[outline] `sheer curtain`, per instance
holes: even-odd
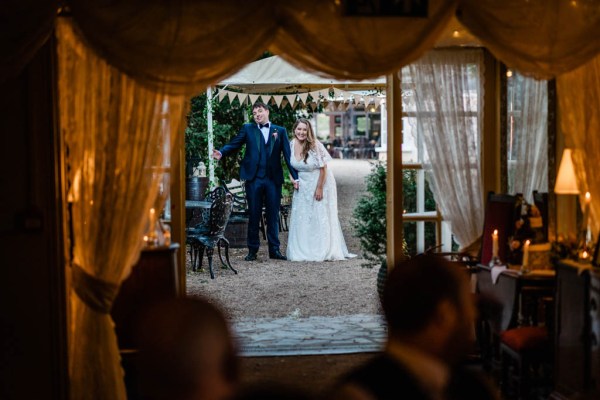
[[[600,55],[581,67],[557,78],[557,90],[561,115],[561,128],[566,137],[566,142],[573,144],[572,156],[581,197],[588,190],[592,197],[590,214],[591,218],[592,230],[596,235],[600,229],[600,175],[597,170],[600,162]]]
[[[600,1],[538,0],[428,0],[428,18],[376,18],[343,16],[340,0],[281,1],[277,0],[163,1],[131,0],[111,1],[67,0],[67,4],[87,43],[112,65],[145,84],[157,88],[169,87],[171,92],[193,87],[197,92],[227,76],[258,57],[268,47],[296,65],[332,77],[361,79],[391,73],[416,59],[435,44],[455,13],[463,24],[488,47],[499,60],[525,74],[543,78],[550,78],[583,65],[600,52],[600,41],[594,39],[600,36]],[[0,10],[0,77],[8,70],[18,71],[51,32],[59,2],[55,0],[7,0]]]
[[[415,18],[349,17],[343,15],[341,1],[336,0],[273,1],[272,5],[280,12],[280,29],[274,39],[271,48],[292,64],[319,74],[344,79],[363,79],[393,73],[418,58],[433,46],[448,24],[455,11],[457,0],[428,0],[428,18]]]
[[[109,65],[81,42],[67,19],[61,18],[58,24],[59,99],[60,125],[68,153],[67,162],[69,166],[68,179],[72,184],[71,199],[74,252],[72,270],[70,350],[71,399],[126,399],[116,335],[109,312],[121,282],[129,273],[140,254],[143,234],[147,228],[149,211],[155,204],[164,175],[159,172],[165,155],[165,140],[176,140],[185,114],[186,97],[169,95],[148,90]]]
[[[549,79],[583,65],[600,52],[600,43],[597,39],[600,35],[600,2],[593,0],[581,0],[577,1],[557,0],[460,0],[457,15],[459,19],[473,34],[477,36],[490,51],[507,65],[527,75],[543,79]]]
[[[508,122],[508,133],[507,137],[508,145],[508,187],[509,193],[522,193],[527,201],[532,205],[533,201],[532,191],[548,192],[548,142],[547,138],[548,126],[548,97],[547,82],[535,80],[515,73],[508,80],[507,86]]]
[[[483,60],[482,52],[478,50],[434,50],[409,66],[410,80],[414,88],[418,135],[422,134],[427,155],[424,165],[429,177],[429,182],[437,204],[445,220],[451,222],[452,230],[456,240],[462,249],[468,248],[478,241],[482,230],[484,217],[480,155],[481,132],[483,108],[482,78]]]

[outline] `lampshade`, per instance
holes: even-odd
[[[564,149],[562,158],[556,180],[554,191],[557,194],[579,194],[579,190],[577,184],[574,168],[571,156],[571,149]]]

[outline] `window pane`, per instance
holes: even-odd
[[[411,222],[403,222],[403,228],[404,240],[406,241],[409,257],[418,254],[418,245],[417,224],[424,224],[424,243],[422,247],[426,250],[436,245],[436,222]]]
[[[516,72],[508,70],[506,84],[506,148],[508,193],[522,192],[530,202],[530,194],[534,189],[543,192],[547,191],[547,134],[548,106],[547,83],[522,76]]]
[[[427,179],[424,180],[424,209],[419,210],[417,198],[419,187],[419,180],[417,179],[418,171],[413,169],[403,171],[403,210],[407,213],[412,213],[422,211],[428,212],[429,211],[436,211],[437,209],[434,197]],[[429,173],[425,172],[426,176]]]
[[[359,136],[364,136],[366,132],[366,117],[364,116],[356,116],[355,118],[356,130],[356,134]]]
[[[435,211],[437,210],[436,203],[434,198],[433,193],[430,187],[429,181],[431,172],[427,171],[425,171],[425,177],[426,175],[425,184],[425,191],[424,195],[425,201],[425,211]]]
[[[416,222],[404,222],[403,227],[404,227],[403,232],[405,241],[407,245],[408,255],[411,256],[415,255],[417,253]]]
[[[436,223],[434,222],[425,222],[425,239],[424,237],[425,243],[424,247],[426,250],[428,249],[436,246]]]

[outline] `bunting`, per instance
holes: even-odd
[[[273,95],[272,97],[274,101],[278,108],[281,108],[281,105],[283,100],[285,96],[283,95]]]
[[[307,93],[298,94],[298,97],[301,102],[305,105],[306,105],[307,101],[307,99],[310,93],[307,92]]]
[[[260,97],[262,101],[262,97],[259,95],[249,94],[250,102],[251,104],[255,104]]]
[[[237,94],[238,99],[240,103],[240,104],[244,104],[247,98],[248,98],[248,94],[238,93],[240,94]]]
[[[221,103],[226,97],[231,104],[237,98],[240,104],[244,104],[247,98],[253,104],[260,99],[267,104],[274,104],[279,108],[285,108],[288,104],[294,109],[301,105],[308,108],[309,107],[314,111],[321,102],[326,110],[346,110],[352,104],[357,105],[361,103],[366,107],[373,103],[375,108],[379,108],[382,102],[385,98],[385,95],[366,95],[362,96],[353,92],[341,90],[335,87],[330,89],[322,89],[308,92],[284,95],[256,94],[241,93],[220,89],[218,93],[218,99]]]

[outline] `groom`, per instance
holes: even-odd
[[[266,104],[258,102],[253,105],[252,115],[255,122],[244,124],[237,135],[220,150],[213,150],[213,158],[218,159],[236,152],[245,144],[245,155],[241,163],[240,172],[240,177],[245,183],[247,202],[249,213],[249,219],[247,236],[248,254],[245,258],[246,262],[257,260],[257,253],[260,245],[259,232],[259,223],[262,216],[263,198],[265,203],[267,226],[267,235],[269,247],[269,257],[273,259],[286,260],[285,256],[280,252],[279,229],[279,214],[281,198],[281,189],[284,181],[281,160],[282,152],[288,168],[294,180],[298,179],[297,172],[290,166],[290,145],[286,128],[269,123],[269,110]]]

